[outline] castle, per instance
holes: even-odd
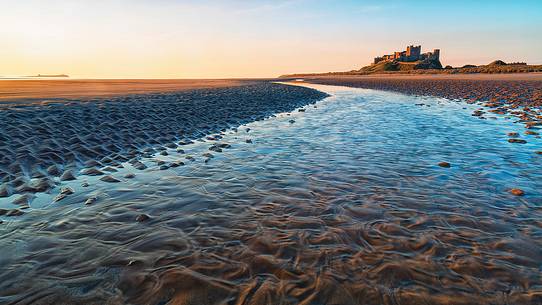
[[[406,51],[396,52],[390,55],[382,55],[384,56],[374,58],[374,64],[384,61],[392,61],[409,62],[422,61],[424,60],[439,61],[440,50],[435,48],[433,52],[421,53],[421,45],[417,46],[412,45],[407,47]]]

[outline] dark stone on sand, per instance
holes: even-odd
[[[191,161],[195,161],[195,158],[189,155],[188,155],[184,157],[186,158],[184,159]]]
[[[303,109],[299,109],[298,112],[304,112],[307,110]]]
[[[118,172],[118,170],[112,167],[108,166],[104,168],[103,167],[102,171],[109,172]]]
[[[509,137],[514,138],[519,137],[519,133],[515,132],[511,132],[507,134]]]
[[[138,222],[144,222],[148,220],[150,220],[150,216],[149,216],[146,214],[139,214],[136,218],[135,220]]]
[[[83,175],[94,176],[98,176],[103,175],[105,174],[101,171],[93,167],[89,168],[86,168],[81,171],[81,174]]]
[[[451,164],[447,162],[442,162],[438,163],[439,166],[445,168],[450,168],[451,166]]]
[[[251,129],[252,128],[247,128],[244,130],[248,133]]]
[[[83,187],[87,187],[90,186],[89,183],[85,182],[81,183],[82,188]]]
[[[175,161],[171,163],[170,166],[171,167],[173,168],[185,165],[184,162],[180,161]]]
[[[542,155],[542,151],[537,151],[534,153],[541,155]]]
[[[252,139],[246,139],[245,142],[248,143],[253,143]]]
[[[143,170],[147,168],[147,166],[141,162],[137,161],[131,165],[133,166],[133,167],[138,170]]]
[[[90,205],[95,203],[97,201],[97,197],[94,196],[92,197],[87,198],[87,199],[84,204],[86,205]]]
[[[156,160],[156,165],[161,166],[159,165],[164,165],[166,162],[162,160],[158,160],[157,162]]]
[[[131,173],[126,173],[128,174],[124,175],[124,178],[130,179],[135,178],[135,174]]]
[[[513,139],[508,139],[508,142],[511,143],[526,144],[527,142],[527,141],[522,139],[518,139],[512,138]]]
[[[231,145],[227,143],[222,143],[218,144],[218,147],[227,149],[232,147],[231,146]]]
[[[523,134],[528,135],[539,135],[539,134],[538,132],[530,131],[532,130],[528,130]]]
[[[60,176],[62,173],[60,169],[56,165],[52,165],[47,168],[47,172],[49,175],[56,176]]]
[[[169,155],[167,151],[163,151],[159,153],[161,154],[160,155],[164,156],[168,156]]]
[[[289,120],[290,125],[291,124],[295,123],[295,120],[291,119],[292,120]]]
[[[63,181],[71,181],[76,179],[75,175],[74,175],[72,170],[67,170],[61,175],[60,180]]]
[[[509,191],[509,192],[514,195],[517,196],[522,196],[524,195],[524,191],[520,189],[516,188],[514,188]]]
[[[8,211],[9,210],[5,209],[0,208],[0,216],[4,215],[8,213]]]
[[[210,153],[203,153],[202,156],[209,158],[215,158],[213,157],[215,156]]]
[[[169,169],[169,166],[167,165],[162,165],[158,168],[161,170],[165,170]]]
[[[62,188],[60,192],[53,200],[55,202],[57,202],[74,193],[73,189],[72,189],[68,187],[64,187],[66,188]]]
[[[208,149],[211,151],[219,152],[222,152],[222,150],[219,146],[215,145],[212,146]]]
[[[178,148],[177,150],[177,154],[178,153],[184,154],[186,152],[182,149]]]
[[[112,183],[116,183],[121,182],[121,181],[109,175],[107,175],[102,177],[101,176],[100,180],[105,182]]]

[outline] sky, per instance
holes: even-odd
[[[251,0],[209,1],[151,0],[0,0],[0,76],[14,76],[64,73],[77,78],[220,78],[275,77],[282,74],[308,72],[349,71],[370,64],[375,56],[405,49],[409,44],[422,45],[422,53],[440,47],[442,65],[486,64],[496,59],[507,61],[525,61],[531,64],[542,64],[542,0],[486,1],[423,1],[403,1]]]

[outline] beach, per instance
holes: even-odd
[[[542,125],[542,114],[539,109],[542,105],[542,73],[522,73],[518,74],[486,74],[418,75],[398,74],[358,76],[319,76],[302,78],[310,83],[347,86],[351,87],[384,90],[422,96],[433,96],[479,104],[485,107],[476,110],[473,114],[483,119],[486,111],[502,114],[509,114],[515,116],[528,128],[535,126]]]
[[[0,110],[3,192],[0,202],[0,304],[166,304],[170,305],[207,304],[538,304],[542,299],[540,272],[542,186],[540,139],[536,133],[538,126],[524,124],[512,110],[503,113],[489,111],[484,96],[514,91],[522,96],[537,96],[538,80],[477,80],[473,80],[406,80],[310,79],[286,83],[258,82],[229,87],[91,98],[61,99],[44,103],[9,102]],[[460,98],[465,86],[482,100]],[[539,108],[531,106],[529,121],[535,121]],[[510,110],[513,105],[503,98],[502,107]],[[316,82],[337,82],[341,86],[321,85]],[[377,85],[379,90],[363,88]]]

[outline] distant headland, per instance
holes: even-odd
[[[358,70],[354,70],[342,72],[312,73],[284,75],[282,77],[322,76],[323,75],[358,75],[381,74],[458,74],[481,73],[515,73],[542,72],[542,65],[529,65],[524,62],[520,62],[506,63],[501,60],[496,60],[486,65],[475,65],[467,64],[460,67],[453,67],[449,65],[443,67],[440,61],[441,49],[435,49],[431,52],[422,53],[422,49],[421,45],[416,46],[410,45],[403,51],[396,51],[392,53],[375,57],[371,65],[363,67]]]
[[[37,74],[39,75],[29,76],[25,76],[28,77],[32,77],[49,78],[66,78],[70,76],[66,74]]]

